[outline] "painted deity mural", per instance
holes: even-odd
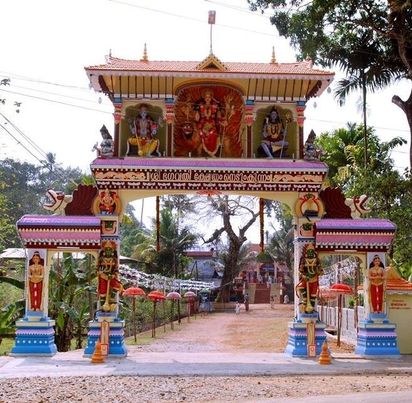
[[[212,85],[210,86],[195,86],[182,89],[178,96],[175,109],[175,133],[174,142],[175,156],[208,157],[242,157],[241,135],[240,131],[243,112],[243,101],[240,94],[231,87]]]
[[[30,260],[28,264],[28,280],[29,288],[28,286],[29,294],[28,292],[29,300],[29,311],[41,311],[43,308],[43,294],[44,272],[45,271],[44,264],[44,257],[42,257],[41,252],[44,256],[44,251],[40,251],[34,251]]]

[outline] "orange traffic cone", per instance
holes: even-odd
[[[324,365],[328,365],[332,363],[331,357],[329,353],[327,344],[326,339],[322,346],[322,350],[320,354],[319,360],[319,364]]]
[[[101,343],[99,339],[96,343],[95,350],[91,358],[91,363],[103,363],[105,362],[105,358],[103,354],[102,355]]]

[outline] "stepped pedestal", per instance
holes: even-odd
[[[55,321],[51,320],[47,317],[26,316],[26,317],[16,322],[16,333],[15,344],[10,354],[12,356],[52,356],[56,354],[57,350],[55,343],[55,333],[54,329]]]
[[[357,345],[355,351],[356,354],[363,356],[401,356],[397,344],[396,324],[390,323],[385,314],[369,314],[369,320],[361,321],[359,325],[359,330],[357,338]]]
[[[127,351],[124,340],[124,328],[125,322],[119,319],[115,313],[110,313],[98,312],[96,315],[96,320],[90,321],[89,326],[88,339],[87,346],[84,352],[84,357],[91,357],[95,349],[96,344],[100,337],[101,333],[101,328],[102,322],[107,322],[109,327],[108,352],[108,357],[127,357]]]
[[[297,316],[299,317],[292,322],[289,322],[288,329],[288,344],[286,348],[285,353],[292,356],[303,357],[314,357],[321,353],[323,344],[326,339],[326,334],[324,330],[327,325],[319,321],[317,313],[305,314],[301,313]]]

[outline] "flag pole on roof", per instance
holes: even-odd
[[[208,22],[210,25],[210,55],[214,54],[213,53],[212,46],[212,28],[215,23],[216,11],[214,10],[209,10],[208,15]]]

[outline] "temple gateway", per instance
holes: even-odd
[[[97,155],[90,165],[96,186],[79,186],[70,197],[50,190],[51,203],[45,206],[54,215],[27,215],[18,220],[17,227],[29,253],[26,266],[26,309],[24,318],[17,322],[16,341],[11,354],[18,356],[53,355],[56,351],[54,340],[54,321],[48,317],[48,281],[52,255],[58,251],[74,252],[78,250],[93,254],[97,263],[98,285],[97,315],[90,323],[85,357],[92,355],[98,339],[107,345],[107,354],[112,357],[125,357],[127,353],[124,341],[123,322],[119,317],[119,298],[122,288],[119,276],[119,222],[127,204],[137,199],[168,194],[247,195],[286,203],[294,213],[294,271],[295,287],[298,298],[295,304],[296,318],[289,324],[289,339],[286,353],[295,356],[315,356],[320,354],[325,332],[316,309],[319,277],[322,273],[319,257],[323,254],[344,254],[357,256],[364,279],[366,320],[361,321],[356,352],[362,355],[398,355],[396,326],[388,321],[383,302],[383,286],[382,263],[394,237],[395,227],[390,221],[359,218],[367,209],[362,200],[354,199],[348,203],[340,190],[324,188],[328,167],[319,160],[319,151],[314,144],[314,132],[304,141],[305,105],[310,98],[320,96],[335,78],[333,73],[313,68],[310,60],[292,63],[278,63],[273,55],[268,63],[223,62],[211,52],[203,61],[150,61],[146,48],[140,60],[127,60],[108,56],[105,64],[86,67],[86,73],[94,90],[104,94],[111,100],[114,110],[113,128],[101,127],[101,144],[96,147]]]

